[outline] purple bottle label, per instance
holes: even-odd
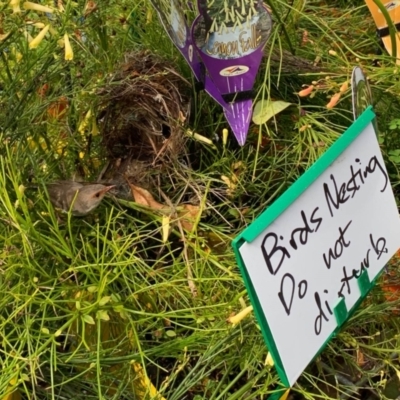
[[[192,34],[193,42],[213,82],[222,94],[228,94],[252,90],[263,54],[263,49],[270,34],[272,24],[270,15],[262,2],[257,0],[225,0],[224,2],[215,0],[198,0],[198,7],[201,13],[195,20],[192,27]]]

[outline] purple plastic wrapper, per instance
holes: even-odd
[[[239,144],[242,146],[244,145],[246,140],[250,122],[252,114],[252,100],[244,100],[240,101],[231,103],[224,109],[224,113],[227,120],[232,129]]]
[[[195,20],[192,26],[192,39],[195,47],[206,69],[211,81],[205,83],[205,89],[209,91],[207,84],[213,84],[222,95],[231,95],[232,101],[224,106],[224,113],[239,144],[243,146],[245,142],[252,114],[252,106],[251,93],[263,54],[263,49],[270,34],[272,24],[270,15],[262,2],[258,0],[225,0],[222,7],[222,1],[216,1],[198,0],[198,6],[200,14]]]
[[[160,20],[171,40],[182,54],[191,68],[197,80],[201,82],[201,61],[197,53],[194,49],[190,32],[183,9],[179,0],[150,0],[157,12]]]
[[[252,106],[251,93],[263,54],[263,49],[271,31],[271,18],[264,5],[260,0],[198,0],[198,8],[201,14],[195,19],[190,32],[183,9],[179,0],[151,0],[163,25],[171,39],[189,64],[197,80],[203,83],[205,91],[223,107],[225,116],[239,144],[244,145],[252,115]]]
[[[271,31],[271,17],[261,2],[253,2],[253,7],[249,7],[249,13],[242,24],[238,16],[236,21],[229,19],[229,24],[221,21],[226,21],[221,14],[219,20],[213,19],[207,14],[200,14],[195,20],[192,27],[192,35],[194,44],[212,80],[220,92],[224,94],[248,91],[252,89],[263,54],[263,49]],[[206,0],[199,0],[199,10],[206,11],[212,11],[206,7]],[[246,0],[242,0],[242,4],[246,4]],[[236,0],[232,3],[241,3]],[[238,11],[232,6],[233,11]],[[247,0],[251,4],[252,0]]]

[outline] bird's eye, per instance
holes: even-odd
[[[100,196],[100,193],[98,193],[94,196],[97,198],[101,197]]]

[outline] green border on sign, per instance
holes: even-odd
[[[300,178],[254,221],[242,232],[233,240],[232,244],[236,258],[248,292],[255,311],[256,317],[261,327],[262,333],[274,361],[277,372],[283,384],[286,388],[290,386],[287,376],[273,337],[267,321],[239,250],[242,244],[246,242],[252,242],[304,192],[310,187],[313,183],[347,148],[364,130],[376,117],[370,105],[358,118],[333,144]],[[368,276],[364,274],[357,280],[362,294],[360,298],[349,312],[343,299],[339,299],[334,311],[336,316],[338,325],[336,329],[313,358],[314,358],[324,349],[326,345],[335,335],[342,325],[356,309],[371,289],[376,279],[371,283]]]

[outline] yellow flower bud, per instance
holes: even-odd
[[[222,140],[224,148],[226,146],[228,138],[228,129],[224,128],[222,132],[222,138],[224,140]]]
[[[305,97],[307,96],[313,91],[314,87],[315,86],[312,85],[308,86],[308,87],[304,89],[299,92],[298,91],[298,96],[301,97]]]
[[[30,2],[24,2],[23,4],[23,8],[26,10],[30,10],[39,11],[47,13],[53,13],[53,9],[49,7],[41,5],[36,3]]]
[[[46,25],[39,33],[29,44],[29,48],[32,49],[37,48],[47,33],[49,29],[50,25]]]
[[[340,92],[343,93],[347,91],[349,84],[348,86],[348,81],[346,81],[341,85],[340,90]]]
[[[332,97],[330,101],[326,106],[327,109],[332,109],[338,102],[341,96],[341,92],[337,93],[333,96]]]
[[[65,60],[73,60],[73,51],[67,33],[64,34],[65,52]]]
[[[253,307],[252,306],[248,306],[237,314],[228,318],[227,321],[228,322],[232,324],[237,324],[243,319],[251,312],[253,311]]]
[[[10,5],[13,9],[13,13],[19,13],[21,12],[20,5],[20,0],[11,0],[10,3]]]

